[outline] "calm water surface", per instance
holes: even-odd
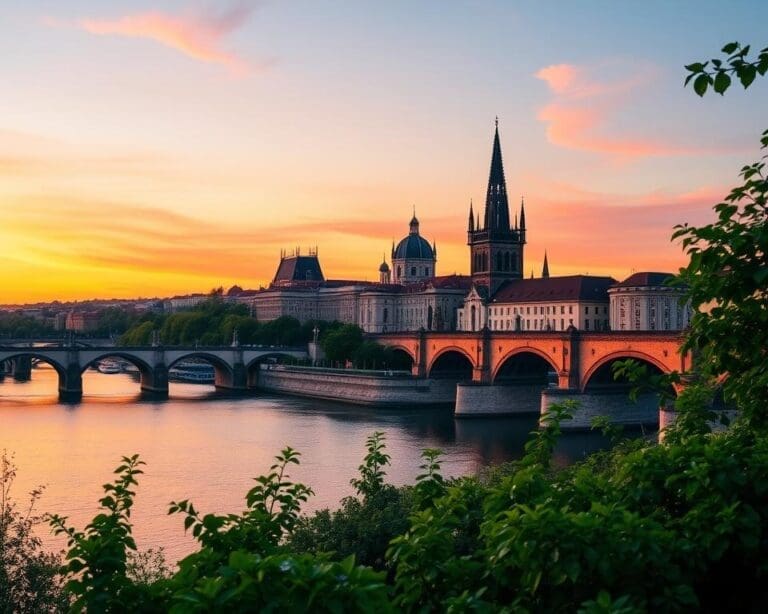
[[[519,458],[528,432],[536,426],[536,417],[463,420],[454,420],[451,409],[379,410],[313,400],[263,395],[241,398],[219,397],[212,386],[171,383],[169,400],[153,402],[140,398],[137,377],[128,373],[107,375],[90,370],[83,375],[84,398],[77,405],[58,402],[56,372],[42,365],[33,370],[31,381],[21,383],[8,376],[0,383],[0,447],[14,453],[19,475],[13,489],[17,500],[39,484],[47,485],[39,509],[67,516],[80,529],[94,516],[103,483],[110,481],[121,456],[139,453],[147,465],[140,481],[133,515],[136,539],[140,549],[163,546],[172,562],[189,552],[194,543],[184,535],[181,516],[167,516],[168,502],[189,498],[201,512],[238,512],[244,510],[244,495],[253,485],[252,478],[268,471],[275,454],[287,444],[301,452],[301,465],[292,470],[291,477],[310,485],[316,493],[306,505],[306,511],[337,506],[340,499],[353,493],[350,483],[364,454],[365,438],[375,430],[385,431],[392,464],[387,470],[389,481],[397,485],[412,482],[418,473],[420,450],[432,446],[444,450],[444,474],[454,476],[474,473],[486,465]],[[560,463],[578,457],[604,443],[595,434],[565,435],[558,452]],[[64,547],[63,540],[45,534],[46,546],[56,549]]]

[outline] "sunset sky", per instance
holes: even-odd
[[[758,158],[758,134],[768,126],[768,79],[701,100],[682,86],[685,64],[710,57],[731,39],[766,47],[767,2],[554,2],[266,0],[262,1],[4,0],[0,12],[0,304],[43,300],[173,295],[235,284],[251,288],[270,282],[282,248],[317,246],[325,275],[330,278],[375,279],[382,254],[406,233],[414,204],[425,236],[438,244],[438,274],[467,273],[466,220],[470,197],[482,207],[490,162],[494,117],[498,115],[510,205],[525,195],[528,235],[526,270],[539,272],[546,248],[552,275],[587,273],[625,277],[635,270],[674,270],[684,262],[679,248],[668,240],[675,223],[711,220],[711,207],[736,183],[739,167]]]

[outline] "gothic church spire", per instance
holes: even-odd
[[[510,226],[509,206],[507,196],[498,127],[498,117],[496,122],[486,202],[484,226],[489,232],[509,232]]]

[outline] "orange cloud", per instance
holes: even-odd
[[[232,32],[242,26],[251,14],[253,7],[245,4],[239,4],[222,12],[215,14],[191,14],[176,16],[160,12],[149,12],[112,19],[82,19],[77,22],[77,26],[90,33],[98,35],[112,35],[150,39],[200,61],[225,65],[235,73],[244,73],[249,65],[244,59],[222,48],[223,39]]]
[[[699,225],[711,222],[714,216],[712,207],[728,193],[728,186],[706,186],[691,192],[672,192],[661,190],[637,194],[622,194],[591,191],[541,178],[531,177],[531,197],[525,199],[529,231],[529,244],[526,251],[528,261],[527,270],[540,271],[540,262],[546,248],[552,275],[561,275],[577,273],[606,274],[622,279],[635,270],[662,270],[675,271],[687,261],[680,245],[671,241],[673,226],[684,222]]]
[[[640,157],[689,155],[719,152],[713,148],[702,148],[678,145],[664,140],[627,135],[613,136],[607,134],[606,121],[627,102],[627,94],[655,79],[655,69],[647,65],[636,68],[631,73],[612,80],[597,80],[590,75],[594,70],[570,64],[558,64],[545,67],[538,71],[534,76],[546,82],[555,99],[538,111],[537,118],[546,124],[547,139],[553,144],[569,149],[604,154],[619,162]]]

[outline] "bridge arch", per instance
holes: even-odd
[[[493,370],[491,380],[494,384],[499,379],[504,378],[506,372],[513,371],[515,367],[526,366],[529,365],[517,365],[514,363],[528,357],[533,357],[540,367],[543,365],[545,370],[543,374],[545,378],[548,371],[558,372],[558,367],[552,357],[545,352],[537,348],[526,346],[513,349],[506,353],[498,362]],[[541,372],[541,369],[536,370]]]
[[[428,366],[427,371],[428,378],[441,377],[445,377],[461,379],[472,379],[472,372],[475,367],[474,361],[469,353],[463,348],[456,346],[449,346],[442,349],[433,357]]]
[[[269,362],[276,362],[281,359],[291,359],[295,358],[291,354],[275,351],[258,356],[252,359],[245,365],[246,382],[247,388],[253,388],[258,386],[258,374],[262,364]]]
[[[656,358],[650,355],[640,351],[627,349],[614,352],[602,357],[587,369],[581,380],[581,391],[584,392],[591,386],[598,386],[603,382],[613,383],[611,371],[612,364],[619,360],[633,359],[651,367],[657,374],[665,374],[670,373],[672,369]]]
[[[157,378],[156,370],[146,361],[134,353],[123,351],[116,347],[116,348],[97,353],[92,356],[87,354],[87,363],[85,359],[80,366],[80,372],[81,378],[85,375],[88,368],[95,365],[104,360],[111,358],[116,358],[122,360],[131,364],[137,368],[139,372],[139,378],[141,390],[150,390],[154,389]]]
[[[168,372],[181,362],[194,359],[206,362],[212,366],[214,370],[214,383],[216,387],[232,389],[236,387],[234,366],[224,359],[210,352],[194,350],[189,352],[174,356],[173,360],[167,365]]]
[[[45,354],[44,352],[32,351],[25,349],[18,352],[0,357],[0,363],[15,363],[17,360],[22,359],[36,360],[47,364],[54,368],[58,375],[60,381],[64,378],[67,372],[67,367],[55,359]]]

